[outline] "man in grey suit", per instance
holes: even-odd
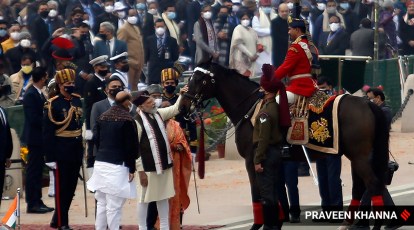
[[[96,57],[103,55],[107,55],[109,59],[110,58],[114,56],[118,55],[122,53],[127,52],[127,44],[123,41],[116,39],[115,34],[115,29],[114,25],[109,22],[102,22],[100,25],[99,34],[96,36],[99,36],[102,40],[96,42],[94,46],[94,49],[93,56]]]
[[[369,56],[373,57],[374,43],[374,31],[372,27],[370,19],[366,18],[365,18],[361,20],[361,28],[352,33],[351,37],[350,38],[350,47],[353,56]]]

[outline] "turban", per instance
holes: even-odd
[[[63,84],[67,82],[74,82],[75,80],[76,75],[75,70],[71,69],[65,69],[57,71],[56,70],[55,79],[56,83],[61,84]]]

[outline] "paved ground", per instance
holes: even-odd
[[[189,192],[191,199],[191,204],[184,216],[184,229],[209,229],[221,227],[220,229],[248,229],[252,222],[252,214],[250,198],[249,184],[243,160],[233,160],[217,159],[217,154],[213,153],[212,159],[206,163],[206,178],[202,180],[197,178],[198,192],[200,212],[198,212],[197,203],[195,197],[194,181],[192,177]],[[389,188],[397,204],[414,205],[414,165],[408,164],[409,160],[414,162],[414,133],[400,133],[398,122],[393,128],[391,135],[391,150],[400,165],[400,169],[395,173],[393,183]],[[84,210],[82,185],[79,183],[78,189],[70,211],[70,223],[77,229],[93,229],[94,217],[93,219],[94,207],[93,194],[88,193],[88,217],[84,217]],[[301,205],[318,205],[320,201],[317,186],[314,185],[311,177],[301,177],[299,181],[299,188]],[[47,229],[52,214],[25,214],[26,204],[22,201],[21,209],[22,213],[21,219],[22,229]],[[125,205],[122,222],[124,229],[137,229],[136,200],[128,200]],[[344,200],[349,202],[351,190],[351,182],[349,161],[343,157],[343,170],[342,175]],[[306,229],[336,229],[335,225],[325,227],[321,226],[307,226]],[[1,217],[5,213],[10,201],[3,201],[0,211]],[[286,224],[283,229],[304,229],[303,227]],[[46,196],[43,201],[49,206],[53,206],[53,199]],[[414,227],[405,227],[402,229],[414,229]],[[46,187],[43,194],[47,194]]]

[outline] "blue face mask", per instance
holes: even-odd
[[[0,29],[0,37],[2,37],[6,36],[7,32],[6,30],[2,29]]]
[[[146,9],[146,5],[143,3],[140,3],[136,4],[137,11],[138,10],[145,10]]]
[[[265,14],[270,14],[272,9],[271,7],[263,7],[262,9]]]
[[[168,12],[167,15],[168,19],[172,20],[176,18],[176,13],[174,12]]]
[[[340,3],[340,7],[345,10],[349,9],[349,3]]]

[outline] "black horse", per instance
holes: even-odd
[[[385,187],[384,177],[388,162],[389,134],[384,115],[380,108],[364,98],[348,95],[343,98],[339,106],[338,119],[340,129],[339,154],[344,154],[351,162],[353,185],[351,198],[360,201],[366,188],[373,199],[381,199]],[[181,101],[180,109],[182,113],[190,113],[193,108],[201,105],[203,101],[215,97],[218,101],[236,128],[235,137],[239,153],[244,159],[250,182],[254,217],[254,229],[261,225],[260,214],[260,197],[253,163],[254,151],[252,140],[253,127],[250,121],[254,106],[259,99],[258,84],[241,75],[234,70],[228,69],[211,62],[207,62],[196,67],[188,83],[189,90]],[[302,151],[299,145],[294,149]]]

